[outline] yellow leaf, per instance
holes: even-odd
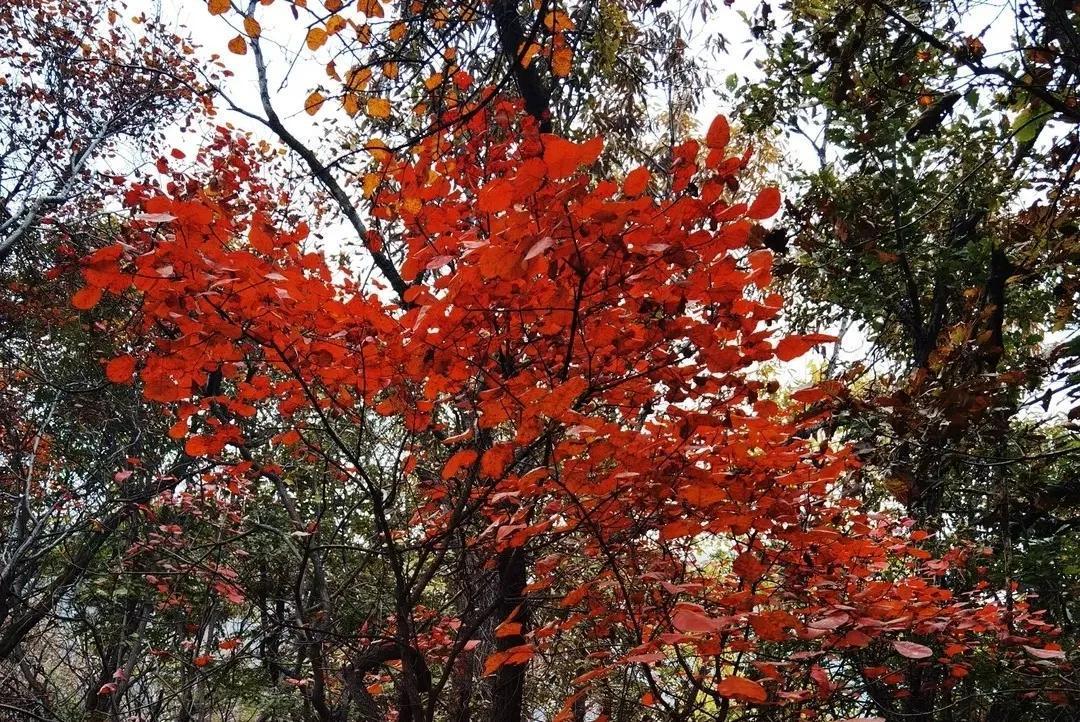
[[[343,97],[342,100],[343,107],[346,113],[351,117],[355,116],[359,110],[359,103],[357,95],[354,93],[346,92]]]
[[[380,183],[380,175],[373,173],[366,173],[363,179],[363,194],[365,198],[370,198]]]
[[[372,156],[374,160],[383,163],[388,162],[392,159],[392,155],[389,150],[387,145],[383,140],[376,138],[372,138],[367,143],[365,148]]]
[[[558,77],[567,77],[570,73],[572,62],[572,51],[568,48],[558,48],[553,53],[551,63],[552,72]]]
[[[227,43],[227,48],[233,53],[239,55],[244,55],[247,51],[247,43],[242,35],[237,35]]]
[[[377,17],[379,18],[384,17],[384,11],[379,0],[360,0],[357,5],[357,10],[365,14],[368,18]]]
[[[367,115],[373,118],[385,119],[389,117],[391,113],[391,105],[389,100],[385,98],[369,98],[367,102],[366,109]]]
[[[326,30],[328,34],[335,34],[347,26],[347,24],[344,18],[338,15],[333,15],[326,21]]]
[[[370,69],[365,67],[354,67],[347,72],[345,78],[345,83],[350,90],[357,91],[361,91],[365,89],[371,79],[372,73]]]
[[[544,20],[544,24],[550,32],[555,33],[574,28],[574,24],[568,15],[564,11],[558,10],[547,12]]]
[[[429,90],[435,90],[443,81],[443,75],[440,73],[434,73],[425,80],[425,87]]]
[[[208,0],[208,8],[211,15],[218,15],[223,14],[230,9],[230,0]]]
[[[327,34],[325,30],[321,28],[312,28],[307,32],[306,42],[307,46],[313,51],[318,49],[327,42]]]
[[[541,49],[540,45],[534,42],[527,46],[519,49],[519,54],[521,58],[520,62],[522,67],[528,67]]]
[[[250,38],[255,39],[259,38],[261,34],[261,27],[258,21],[252,17],[244,17],[243,24],[245,32]]]
[[[324,96],[317,91],[313,91],[308,97],[305,103],[305,110],[310,115],[315,115],[321,108],[325,100]]]

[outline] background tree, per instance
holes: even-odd
[[[996,581],[1039,593],[1060,623],[1074,634],[1077,609],[1063,600],[1075,597],[1077,564],[1072,539],[1077,521],[1074,428],[1066,418],[1059,359],[1073,354],[1076,241],[1074,172],[1077,160],[1077,15],[1072,9],[1054,3],[836,3],[759,4],[750,24],[762,46],[761,79],[736,91],[749,125],[779,129],[794,144],[809,148],[817,163],[793,172],[800,193],[789,202],[784,228],[769,239],[779,251],[776,273],[796,298],[795,325],[853,327],[864,340],[865,358],[826,370],[846,383],[838,422],[868,463],[862,474],[863,498],[893,498],[945,540],[961,538],[986,546]],[[1011,703],[993,690],[1027,683],[1003,680],[989,670],[962,685],[985,700],[960,699],[931,686],[904,711],[911,715],[976,718],[1036,714],[1027,702]]]

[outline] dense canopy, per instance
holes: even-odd
[[[1078,158],[1073,62],[1080,21],[1071,6],[1001,5],[1019,31],[1004,38],[947,3],[744,6],[628,2],[193,0],[167,8],[105,0],[8,0],[0,9],[0,126],[8,130],[0,161],[0,710],[16,719],[461,722],[697,720],[1068,720],[1080,706],[1075,653],[1079,554],[1071,359],[1075,358],[1073,172]],[[747,61],[734,48],[736,10],[747,23]],[[737,69],[726,81],[715,76],[718,61]]]

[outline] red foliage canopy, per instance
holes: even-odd
[[[532,552],[524,599],[555,597],[556,607],[528,620],[514,611],[496,631],[505,642],[487,659],[486,672],[534,662],[568,636],[602,642],[605,649],[582,660],[581,689],[624,665],[638,665],[648,692],[641,702],[674,711],[703,703],[774,704],[842,693],[824,669],[832,656],[864,652],[862,673],[882,684],[899,684],[898,665],[947,663],[963,671],[972,650],[1025,639],[1040,622],[1021,605],[1008,613],[989,601],[958,600],[934,581],[962,554],[931,560],[906,522],[864,511],[842,491],[853,458],[814,436],[822,420],[814,405],[828,390],[802,389],[786,399],[747,372],[758,365],[799,356],[824,336],[777,338],[770,329],[783,304],[769,289],[771,255],[743,250],[754,221],[776,213],[781,199],[774,188],[742,200],[730,192],[749,156],[729,156],[727,121],[714,122],[705,148],[693,141],[676,148],[668,199],[648,195],[649,171],[633,169],[621,183],[584,172],[602,153],[601,138],[579,143],[540,133],[504,102],[397,157],[382,153],[367,189],[374,221],[365,245],[380,250],[390,236],[406,250],[400,271],[410,288],[399,300],[305,249],[306,226],[281,231],[272,224],[273,205],[248,184],[243,149],[214,155],[215,186],[178,188],[171,198],[138,188],[129,197],[143,212],[128,243],[96,251],[82,266],[87,285],[73,301],[85,309],[101,294],[137,292],[139,341],[106,368],[110,380],[123,384],[136,372],[144,394],[176,415],[172,434],[191,456],[206,457],[232,476],[274,475],[274,447],[333,459],[342,480],[369,494],[386,549],[429,548],[411,583],[421,586],[448,573],[443,561],[462,529],[471,549],[492,560],[516,548]],[[418,605],[384,626],[444,670],[476,644],[459,620],[422,614]],[[377,458],[361,457],[346,437],[375,418],[405,440]],[[412,490],[396,501],[410,508],[400,525],[382,508],[384,483]],[[247,492],[235,485],[218,490],[224,502]],[[775,649],[802,650],[777,659]]]

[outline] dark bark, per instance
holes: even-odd
[[[496,644],[497,651],[503,651],[527,643],[523,635],[528,623],[528,607],[523,591],[526,585],[527,569],[527,558],[524,549],[518,548],[500,552],[498,560],[498,602],[494,618],[500,623],[521,623],[521,633],[499,637]],[[526,664],[502,665],[496,673],[492,689],[492,722],[519,722],[522,718]]]
[[[550,92],[541,77],[535,61],[523,66],[521,59],[523,50],[530,38],[526,34],[515,0],[494,0],[491,6],[502,51],[519,92],[524,102],[526,112],[538,121],[542,132],[551,132],[553,127],[550,115]],[[541,8],[537,17],[542,17],[546,8]]]

